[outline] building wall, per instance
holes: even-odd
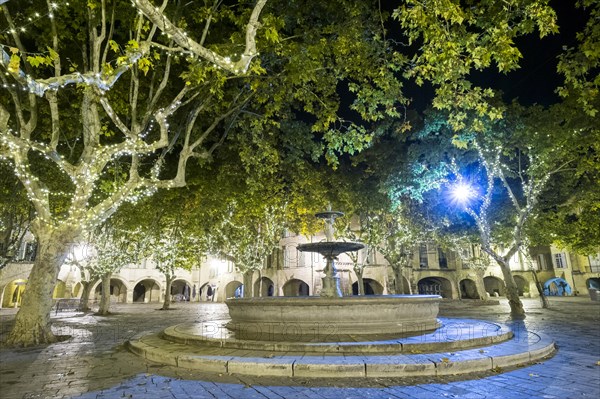
[[[437,291],[447,299],[469,298],[474,299],[503,294],[503,281],[500,267],[492,263],[485,270],[463,263],[456,255],[440,252],[437,247],[430,244],[421,247],[416,245],[412,262],[412,266],[404,271],[405,285],[411,293]],[[321,279],[325,261],[317,254],[299,252],[296,245],[306,242],[323,240],[324,236],[318,235],[313,237],[291,236],[282,239],[280,248],[267,261],[263,270],[255,271],[252,278],[254,295],[318,295],[322,286]],[[239,286],[243,283],[242,275],[230,261],[208,256],[203,258],[198,266],[189,270],[177,270],[174,285],[177,296],[186,300],[223,302],[229,296],[240,294]],[[589,279],[596,279],[600,284],[600,259],[572,254],[550,247],[532,249],[533,265],[542,284],[549,279],[556,277],[564,278],[575,292],[586,296]],[[111,300],[115,302],[160,302],[164,301],[166,280],[149,259],[122,269],[111,277]],[[33,263],[12,263],[0,271],[0,307],[19,307],[19,302]],[[364,271],[364,277],[377,293],[385,294],[394,293],[393,274],[381,254],[376,253]],[[77,298],[81,296],[81,272],[77,266],[64,265],[60,271],[54,294],[54,298]],[[538,291],[528,264],[517,256],[510,261],[518,287],[524,296],[538,297]],[[343,295],[352,295],[352,285],[357,282],[351,259],[343,253],[337,261]],[[92,288],[91,300],[98,299],[100,294],[99,281]],[[207,296],[210,285],[213,296]]]

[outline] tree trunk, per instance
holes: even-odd
[[[253,291],[252,280],[254,272],[254,270],[248,270],[243,273],[243,278],[244,290],[243,297],[245,298],[249,298],[253,296]]]
[[[549,308],[549,302],[544,292],[543,287],[541,283],[538,278],[537,273],[535,270],[531,269],[531,271],[536,288],[539,294],[540,300],[541,300],[542,308]]]
[[[462,301],[463,294],[462,291],[460,284],[461,279],[458,279],[455,281],[456,283],[458,298],[459,301]]]
[[[357,278],[358,291],[358,295],[365,295],[364,282],[363,275],[364,269],[360,267],[355,267],[354,270],[356,274]]]
[[[480,270],[482,271],[476,271],[477,280],[475,283],[477,294],[481,300],[487,300],[487,295],[485,289],[485,284],[483,279],[484,273],[485,275],[485,270]]]
[[[391,266],[394,274],[394,286],[395,294],[400,295],[404,294],[403,273],[402,266],[398,264],[395,264]]]
[[[57,228],[53,229],[43,226],[32,227],[38,243],[38,253],[29,277],[22,298],[21,307],[15,318],[15,324],[7,339],[7,344],[11,346],[31,346],[56,342],[56,338],[51,330],[50,314],[52,307],[52,295],[60,268],[68,254],[69,244],[77,233],[72,229],[68,230]]]
[[[89,299],[93,282],[91,281],[81,281],[81,283],[83,287],[83,289],[80,301],[80,309],[85,312],[90,310],[89,303]]]
[[[508,260],[505,259],[501,261],[499,260],[497,261],[502,271],[504,279],[506,290],[506,296],[509,302],[511,310],[511,314],[512,318],[517,319],[521,319],[525,318],[525,312],[522,303],[518,294],[518,288],[513,277],[509,264]]]
[[[101,285],[102,285],[101,292],[101,298],[99,307],[98,314],[103,315],[109,315],[110,299],[110,278],[112,273],[107,273],[102,276],[102,280]]]
[[[170,309],[171,299],[171,291],[172,283],[174,279],[174,276],[169,274],[165,274],[166,281],[165,292],[165,296],[161,310],[168,310]]]

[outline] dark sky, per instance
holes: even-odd
[[[549,3],[557,12],[560,33],[540,39],[538,33],[518,39],[516,43],[523,53],[523,58],[520,63],[521,68],[507,75],[497,74],[497,81],[493,84],[504,92],[504,99],[508,101],[518,96],[520,102],[527,105],[535,103],[546,105],[559,101],[559,97],[554,93],[555,88],[561,84],[561,77],[555,72],[558,61],[557,57],[563,50],[563,46],[572,47],[576,44],[576,33],[582,29],[587,18],[584,11],[575,8],[573,0],[560,0]]]

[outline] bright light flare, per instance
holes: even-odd
[[[476,193],[472,186],[464,182],[459,182],[451,186],[450,193],[453,201],[461,204],[465,204],[469,202],[473,198],[476,196]]]

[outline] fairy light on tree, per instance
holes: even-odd
[[[160,189],[186,186],[186,170],[189,159],[208,159],[217,147],[211,136],[218,135],[221,123],[235,115],[248,100],[248,93],[223,102],[219,111],[208,120],[198,121],[204,103],[197,101],[202,89],[175,78],[182,70],[173,55],[165,53],[160,47],[178,45],[177,55],[186,54],[212,63],[229,75],[246,70],[257,53],[255,39],[259,16],[267,0],[258,0],[249,16],[245,34],[245,50],[239,62],[225,62],[226,54],[222,55],[198,42],[170,21],[161,8],[148,10],[149,1],[135,1],[133,10],[117,2],[108,4],[105,0],[83,2],[34,2],[23,10],[17,2],[8,2],[2,7],[7,29],[2,36],[10,43],[2,43],[0,50],[0,83],[3,93],[0,109],[0,159],[12,165],[15,175],[22,183],[36,215],[31,225],[39,250],[14,327],[8,338],[10,344],[26,346],[56,341],[50,326],[51,290],[73,242],[78,241],[82,234],[99,226],[124,203],[136,201]],[[84,53],[78,54],[73,43],[81,32],[73,32],[72,21],[91,26]],[[174,176],[164,176],[163,159],[174,149],[176,137],[181,138]],[[177,126],[185,133],[172,132],[168,122],[181,111],[194,116]],[[161,30],[167,30],[173,37],[165,43],[156,38]],[[40,35],[41,24],[50,25],[46,35]],[[32,52],[26,47],[36,45]]]
[[[493,140],[482,139],[471,144],[478,155],[478,159],[485,182],[481,195],[471,186],[466,184],[463,177],[453,162],[453,173],[459,177],[457,183],[450,186],[450,194],[474,220],[478,230],[482,251],[491,257],[501,269],[512,316],[516,318],[525,318],[525,311],[519,296],[519,291],[510,267],[510,262],[514,255],[527,249],[526,225],[536,210],[540,196],[552,176],[563,171],[574,160],[569,158],[558,161],[553,156],[554,148],[536,148],[528,147],[526,152],[517,151],[517,164],[502,156],[506,150],[503,145]],[[499,246],[492,227],[497,224],[491,208],[500,204],[495,197],[497,188],[501,188],[506,195],[512,207],[512,214],[506,223],[512,229],[508,241]],[[507,176],[518,176],[518,183],[512,183]]]

